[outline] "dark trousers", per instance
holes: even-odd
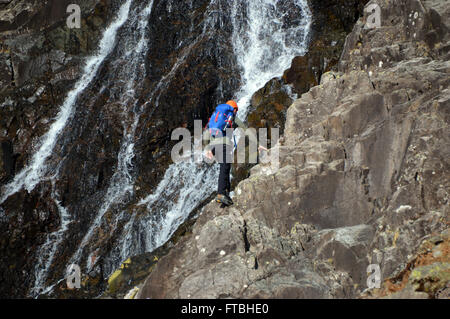
[[[215,156],[217,161],[219,162],[220,168],[218,184],[218,194],[227,195],[231,190],[230,175],[232,160],[232,156],[233,146],[224,144],[220,145],[214,147],[212,151]],[[216,148],[221,147],[222,151],[220,152],[216,152]]]

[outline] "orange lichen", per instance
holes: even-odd
[[[450,262],[450,239],[447,238],[437,245],[430,242],[425,242],[421,247],[422,253],[418,254],[411,262],[409,262],[403,271],[399,273],[396,277],[390,278],[384,281],[384,287],[377,291],[372,297],[381,298],[389,295],[396,292],[403,290],[407,284],[411,273],[415,268],[429,265],[434,263],[441,262]],[[433,248],[438,246],[441,253],[441,255],[436,257],[433,254]]]

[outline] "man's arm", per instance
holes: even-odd
[[[236,115],[234,118],[234,122],[237,126],[238,127],[243,128],[241,129],[246,130],[248,128]]]
[[[250,131],[247,131],[248,127],[236,116],[235,115],[234,122],[236,124],[238,128],[239,127],[245,131],[249,132],[248,137],[249,135],[249,138],[252,142],[257,144],[259,150],[264,149],[262,150],[268,151],[267,148],[263,147],[264,146],[259,145],[257,137],[253,134],[252,134],[253,132],[249,130]]]

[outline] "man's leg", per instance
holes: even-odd
[[[220,167],[218,186],[218,195],[219,201],[227,205],[232,205],[233,203],[231,199],[229,198],[228,194],[230,190],[230,176],[232,156],[230,156],[232,153],[232,148],[230,153],[229,151],[230,147],[224,144],[223,149],[221,161],[219,161]]]
[[[218,157],[220,157],[219,162],[220,168],[219,177],[218,190],[218,194],[227,195],[230,189],[230,178],[231,164],[231,160],[229,154],[229,146],[228,148],[226,144],[222,144],[222,152],[219,152]]]
[[[230,190],[230,178],[231,164],[229,163],[220,163],[219,181],[218,186],[218,194],[228,195],[228,193]]]

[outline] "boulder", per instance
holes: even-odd
[[[368,225],[356,225],[358,226],[346,227],[319,231],[311,241],[309,253],[312,258],[322,259],[326,260],[332,264],[336,270],[348,273],[354,284],[361,286],[365,285],[367,277],[366,269],[369,264],[367,254],[369,246],[374,236],[374,228]]]

